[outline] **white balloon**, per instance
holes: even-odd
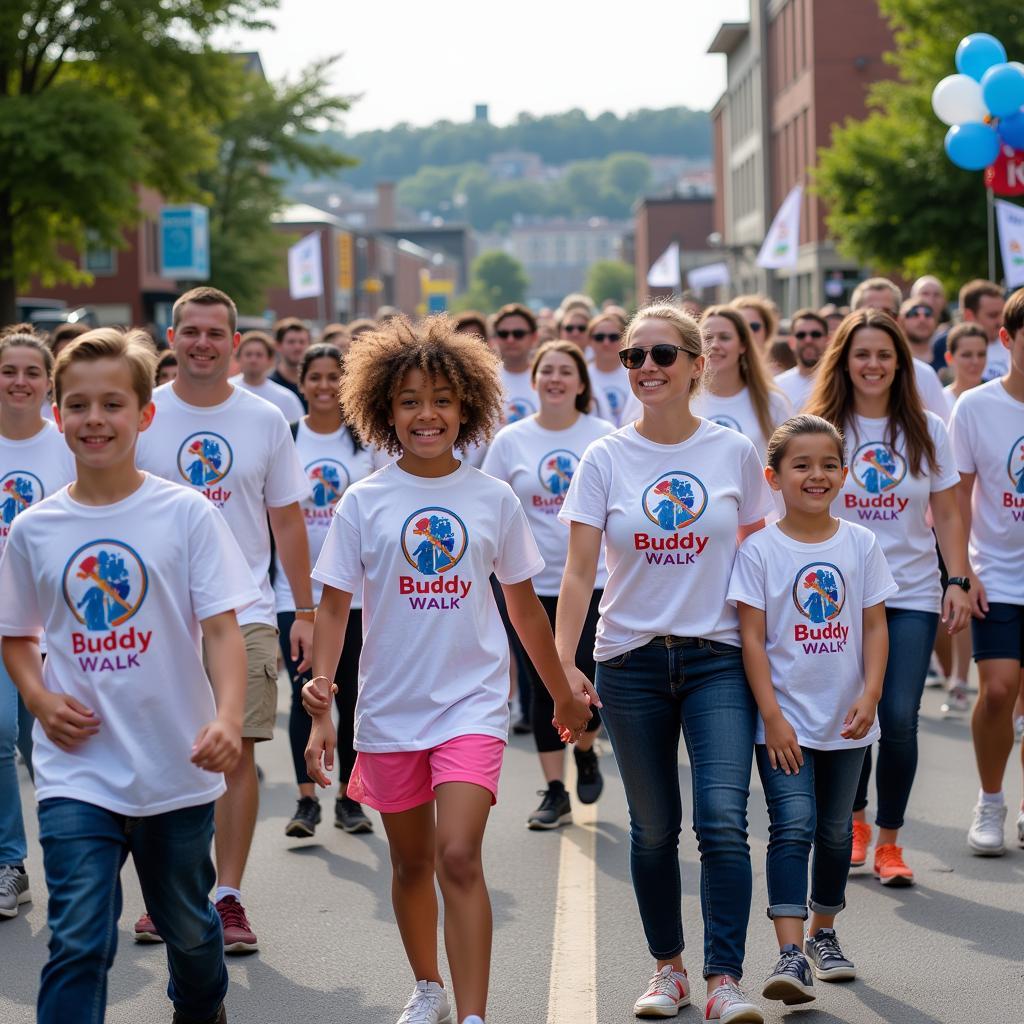
[[[932,94],[932,106],[937,117],[944,123],[951,126],[971,122],[980,122],[989,114],[983,98],[980,83],[964,74],[955,74],[943,78],[935,87]]]

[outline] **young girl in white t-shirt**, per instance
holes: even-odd
[[[42,416],[41,408],[49,393],[53,357],[41,340],[32,334],[16,333],[0,339],[0,555],[12,525],[19,514],[60,489],[74,478],[74,460],[56,425]],[[0,660],[0,808],[4,809],[0,814],[0,918],[16,917],[18,905],[31,899],[23,863],[27,852],[15,760],[15,749],[20,749],[27,765],[31,765],[31,720],[5,667]]]
[[[302,696],[314,720],[306,755],[308,775],[322,785],[329,785],[336,738],[329,698],[353,594],[363,592],[363,647],[360,661],[355,743],[358,754],[348,793],[381,811],[392,857],[395,916],[417,984],[399,1023],[438,1024],[451,1010],[438,967],[435,875],[445,903],[446,943],[461,1024],[482,1024],[487,996],[492,928],[490,905],[481,863],[483,833],[496,793],[508,726],[509,646],[489,584],[492,572],[502,586],[510,619],[552,697],[562,738],[575,740],[591,718],[587,683],[572,691],[560,666],[547,616],[530,582],[545,566],[513,489],[456,458],[452,449],[488,440],[501,415],[502,394],[495,357],[474,338],[456,334],[453,320],[437,316],[414,326],[401,317],[360,338],[347,357],[340,396],[346,419],[364,440],[402,457],[349,488],[341,499],[312,576],[324,585],[314,630],[313,677]]]
[[[880,734],[875,720],[889,648],[884,600],[897,590],[879,544],[869,529],[831,516],[830,507],[847,474],[842,436],[834,426],[819,417],[802,415],[785,422],[770,439],[766,477],[784,501],[785,516],[745,541],[736,558],[727,599],[738,608],[745,669],[759,709],[755,753],[771,820],[767,862],[769,907],[780,949],[780,960],[762,987],[762,996],[791,1004],[814,1000],[813,975],[826,982],[855,978],[855,967],[842,953],[834,928],[836,914],[844,907],[852,841],[852,812],[866,749]],[[814,845],[810,902],[811,920],[806,940],[808,862]]]

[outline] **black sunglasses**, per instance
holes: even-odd
[[[587,325],[569,324],[564,324],[561,329],[567,333],[585,333],[587,330]]]
[[[934,312],[931,307],[924,305],[918,305],[909,309],[904,315],[907,318],[922,317],[934,318]]]
[[[512,338],[516,340],[522,340],[530,334],[527,329],[499,329],[495,332],[498,338],[505,340]]]
[[[655,344],[649,349],[633,347],[622,350],[618,354],[622,365],[629,370],[639,370],[644,364],[649,353],[655,365],[661,367],[669,367],[675,363],[680,352],[691,354],[685,349],[679,346],[668,344]]]
[[[599,332],[591,335],[592,340],[600,343],[607,342],[616,342],[620,341],[622,336],[621,333],[609,333]]]
[[[812,329],[814,330],[800,331],[793,332],[793,337],[797,340],[804,340],[805,338],[820,339],[824,337],[826,333],[818,329]]]
[[[762,330],[763,326],[762,322],[756,321],[749,321],[748,324],[748,328],[753,332],[758,332]]]

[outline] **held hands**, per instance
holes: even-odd
[[[574,666],[565,666],[565,671],[570,690],[570,698],[555,703],[553,724],[563,742],[575,742],[592,717],[591,704],[600,708],[601,702],[591,683],[581,671]]]
[[[65,694],[47,692],[35,707],[29,709],[39,721],[47,737],[64,752],[71,752],[99,731],[101,722],[94,712],[73,698]]]
[[[870,729],[874,722],[877,708],[878,700],[864,693],[854,704],[846,715],[841,735],[844,739],[857,740],[862,739]]]
[[[971,594],[965,593],[958,585],[951,585],[946,588],[942,604],[942,622],[946,624],[947,632],[951,635],[958,633],[968,625],[973,611],[972,603],[973,585]]]
[[[770,763],[773,769],[781,769],[786,775],[797,774],[804,763],[803,754],[797,737],[793,728],[780,711],[776,717],[765,721],[765,742]]]
[[[242,749],[241,728],[239,723],[226,721],[218,717],[202,728],[198,734],[192,749],[191,762],[204,770],[215,773],[230,772],[236,765],[241,755]]]
[[[334,695],[339,691],[336,684],[328,680],[326,676],[316,676],[304,685],[301,692],[303,706],[307,713],[315,719],[329,713]]]
[[[307,774],[312,781],[323,788],[330,787],[337,741],[336,730],[329,714],[320,714],[313,719],[310,735],[305,751],[305,761]]]

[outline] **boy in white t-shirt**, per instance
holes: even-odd
[[[504,419],[506,423],[513,423],[535,413],[537,409],[530,374],[530,357],[537,343],[537,322],[531,310],[520,303],[510,303],[498,310],[492,320],[492,336],[496,342],[502,364],[499,374],[504,394]]]
[[[136,438],[154,419],[151,391],[155,359],[143,342],[109,327],[85,334],[59,356],[53,377],[61,428],[77,462],[74,482],[21,514],[12,526],[0,568],[0,590],[20,595],[0,610],[3,657],[27,706],[36,718],[34,764],[49,905],[50,957],[43,970],[38,998],[38,1022],[52,1024],[104,1017],[107,978],[121,909],[120,870],[129,853],[133,856],[145,898],[167,944],[174,1018],[179,1024],[223,1021],[227,981],[220,921],[207,895],[215,877],[210,856],[215,800],[224,790],[223,776],[239,759],[245,688],[244,646],[234,613],[259,595],[223,520],[203,499],[135,468]],[[48,645],[44,668],[37,639],[45,629]],[[200,656],[200,633],[206,647],[209,681]]]
[[[155,390],[153,399],[157,412],[152,428],[139,439],[138,466],[179,485],[192,487],[220,510],[243,553],[260,592],[260,599],[238,615],[246,645],[248,677],[242,758],[227,776],[227,792],[218,805],[215,844],[218,879],[216,902],[224,926],[226,951],[249,954],[259,947],[243,905],[240,888],[257,818],[259,797],[253,744],[272,739],[276,720],[278,646],[275,603],[269,579],[271,531],[297,606],[290,639],[292,656],[298,659],[311,643],[313,614],[308,541],[300,502],[311,490],[283,415],[266,402],[228,383],[230,357],[241,339],[236,330],[237,311],[231,298],[217,289],[202,287],[186,292],[174,304],[168,338],[179,359],[176,381]],[[159,939],[145,917],[137,923],[136,934],[141,941]]]
[[[1004,831],[1006,808],[1001,782],[1014,744],[1013,711],[1024,668],[1024,429],[1024,289],[1020,289],[1005,304],[999,337],[1010,366],[1006,375],[972,389],[961,396],[952,410],[950,436],[961,478],[959,493],[961,513],[969,530],[973,655],[978,668],[980,693],[972,717],[972,733],[981,786],[967,843],[977,855],[999,856],[1005,852]],[[1017,818],[1017,841],[1024,848],[1024,803]]]

